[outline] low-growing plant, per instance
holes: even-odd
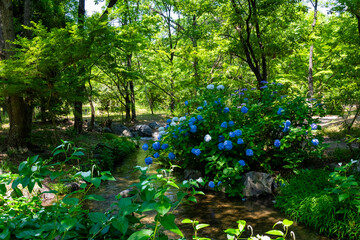
[[[350,163],[336,168],[333,172],[326,170],[312,170],[300,171],[294,178],[290,179],[288,184],[280,188],[280,194],[277,196],[275,206],[287,214],[296,221],[301,222],[316,229],[321,233],[330,236],[334,236],[340,239],[359,239],[360,235],[360,215],[358,209],[359,204],[358,185],[359,179],[348,173],[351,173],[351,167],[355,162]]]
[[[166,164],[170,161],[174,164],[180,165],[183,169],[187,168],[200,170],[205,175],[207,180],[211,180],[214,186],[221,183],[227,193],[232,196],[241,195],[242,189],[241,183],[242,173],[249,170],[265,169],[269,171],[282,168],[295,168],[301,166],[304,160],[322,156],[323,149],[321,137],[313,134],[322,127],[315,125],[319,120],[313,119],[313,115],[322,115],[324,111],[321,103],[314,99],[308,100],[303,97],[293,97],[285,96],[287,90],[280,84],[273,83],[269,84],[264,81],[261,89],[244,89],[232,91],[227,90],[221,85],[215,89],[214,85],[208,85],[206,89],[198,89],[199,96],[192,100],[186,101],[184,107],[185,116],[168,119],[168,124],[164,129],[160,129],[160,135],[159,140],[153,144],[148,157],[157,158],[161,163]],[[148,149],[147,144],[144,149]]]

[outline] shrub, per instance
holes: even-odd
[[[301,96],[293,97],[285,96],[286,90],[281,84],[268,84],[264,85],[261,90],[251,89],[252,90],[243,89],[232,92],[226,90],[223,86],[215,88],[212,84],[198,92],[199,96],[185,104],[183,110],[186,116],[169,119],[166,129],[160,129],[160,135],[159,145],[169,144],[167,149],[150,148],[150,155],[159,152],[159,161],[164,164],[170,161],[184,168],[198,169],[204,173],[217,184],[221,181],[230,195],[239,195],[241,191],[240,179],[243,172],[250,169],[261,169],[270,170],[282,168],[295,168],[301,165],[304,160],[313,157],[321,157],[323,149],[321,137],[315,137],[314,132],[321,127],[316,125],[317,121],[311,117],[324,113],[322,106],[315,100],[307,100]],[[175,157],[173,160],[169,159],[169,153],[173,153]]]
[[[295,220],[303,223],[316,229],[321,233],[330,236],[335,236],[340,239],[359,239],[360,235],[359,192],[358,184],[359,180],[355,180],[354,175],[349,175],[345,176],[345,172],[349,165],[338,168],[333,172],[325,170],[312,170],[302,171],[288,182],[290,183],[281,188],[280,195],[277,196],[275,206],[286,213]]]

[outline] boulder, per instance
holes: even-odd
[[[202,175],[200,171],[199,170],[189,169],[185,169],[184,174],[184,180],[188,180],[192,179],[195,180],[203,177],[202,176]]]
[[[135,129],[140,137],[152,137],[153,132],[151,128],[147,125],[138,125],[133,129]]]
[[[114,123],[111,124],[111,129],[113,133],[121,136],[129,137],[133,137],[133,135],[128,127],[125,126],[120,124]]]
[[[157,129],[161,127],[160,126],[157,122],[152,122],[148,124],[149,127],[153,129]]]
[[[246,197],[257,197],[261,195],[271,194],[274,182],[274,178],[269,174],[260,172],[250,171],[252,172],[249,172],[244,175],[242,180],[244,185],[243,194]]]

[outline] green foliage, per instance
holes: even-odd
[[[174,222],[175,218],[173,211],[183,202],[196,202],[194,195],[203,193],[195,190],[203,181],[185,181],[179,185],[171,175],[174,166],[170,169],[159,169],[155,175],[147,175],[148,167],[136,167],[141,173],[140,182],[132,185],[132,196],[127,198],[117,197],[117,201],[109,212],[90,212],[82,207],[83,201],[104,201],[103,196],[88,193],[92,186],[98,188],[103,181],[115,181],[110,172],[102,172],[96,177],[92,171],[83,171],[75,173],[73,178],[81,178],[86,182],[81,184],[80,190],[68,194],[48,207],[42,207],[40,195],[33,191],[35,183],[41,186],[42,180],[49,175],[54,179],[66,173],[58,170],[54,171],[53,167],[61,165],[61,163],[49,164],[49,160],[43,160],[37,156],[33,156],[19,165],[19,175],[6,174],[0,175],[0,239],[67,239],[81,238],[98,239],[158,239],[166,236],[162,230],[170,230],[180,236],[184,236]],[[76,158],[80,153],[65,141],[53,151],[53,155],[64,154],[70,159]],[[145,225],[141,223],[141,219],[150,211],[156,211],[156,216],[154,216],[153,223]],[[167,196],[167,192],[173,188],[178,189],[177,197],[174,202]],[[22,196],[25,188],[33,195],[29,198]],[[55,190],[42,193],[59,194]],[[8,194],[11,187],[13,194]],[[191,189],[190,196],[186,196]]]
[[[305,159],[321,157],[323,149],[320,136],[318,137],[320,144],[314,146],[311,141],[316,138],[311,126],[316,120],[311,117],[315,115],[323,114],[322,105],[317,102],[309,101],[301,97],[286,97],[284,86],[276,84],[268,84],[263,90],[236,90],[234,95],[225,90],[211,89],[198,89],[199,95],[193,100],[189,100],[189,104],[183,109],[186,117],[174,118],[168,121],[167,129],[161,132],[161,145],[168,144],[169,148],[157,150],[152,149],[151,154],[160,153],[159,162],[166,164],[170,159],[173,164],[177,164],[184,168],[197,169],[205,173],[208,179],[212,179],[216,183],[222,183],[221,187],[225,187],[227,193],[234,196],[241,194],[241,183],[242,173],[250,169],[264,169],[269,171],[275,169],[299,167]],[[276,139],[280,141],[280,146],[274,146]],[[168,155],[175,154],[176,158],[172,160]],[[290,121],[289,128],[284,125],[286,121]]]
[[[288,182],[290,183],[281,188],[280,194],[276,199],[276,206],[297,221],[301,222],[316,229],[321,233],[330,236],[335,236],[341,239],[358,239],[360,235],[360,227],[359,223],[360,217],[358,210],[358,185],[359,179],[353,175],[347,176],[353,163],[352,162],[342,167],[335,168],[335,172],[331,172],[324,170],[310,170],[302,171]]]
[[[93,149],[95,159],[93,162],[96,166],[104,170],[108,170],[119,164],[128,156],[135,150],[136,143],[127,138],[123,137],[118,137],[112,134],[107,134],[105,138],[109,139],[103,143],[97,144],[94,150]]]

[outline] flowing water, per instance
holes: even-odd
[[[207,191],[205,196],[197,195],[197,202],[190,205],[182,204],[174,213],[176,216],[176,223],[182,231],[187,239],[192,239],[193,231],[191,224],[182,224],[181,220],[186,218],[195,219],[201,223],[207,223],[211,226],[198,231],[198,236],[203,237],[207,237],[216,240],[223,240],[227,239],[224,230],[228,228],[236,228],[237,225],[236,220],[244,220],[254,228],[254,234],[263,234],[267,231],[272,229],[275,222],[283,220],[287,217],[278,211],[273,206],[273,199],[271,196],[243,201],[239,198],[232,198],[226,197],[224,193],[219,192]],[[100,202],[92,202],[87,206],[93,211],[105,211],[111,209],[111,204],[116,202],[115,196],[122,191],[127,189],[133,183],[138,181],[138,173],[133,171],[136,165],[145,166],[144,160],[147,154],[144,151],[138,150],[130,157],[124,161],[124,163],[112,172],[117,181],[109,181],[104,184],[93,192],[104,197],[106,201]],[[328,238],[318,235],[311,229],[296,223],[289,229],[295,232],[296,240],[328,240]],[[154,215],[147,217],[141,221],[145,223],[152,221]],[[180,237],[170,232],[168,233],[169,239],[176,239]],[[246,237],[250,236],[250,232],[246,231],[241,237]]]

